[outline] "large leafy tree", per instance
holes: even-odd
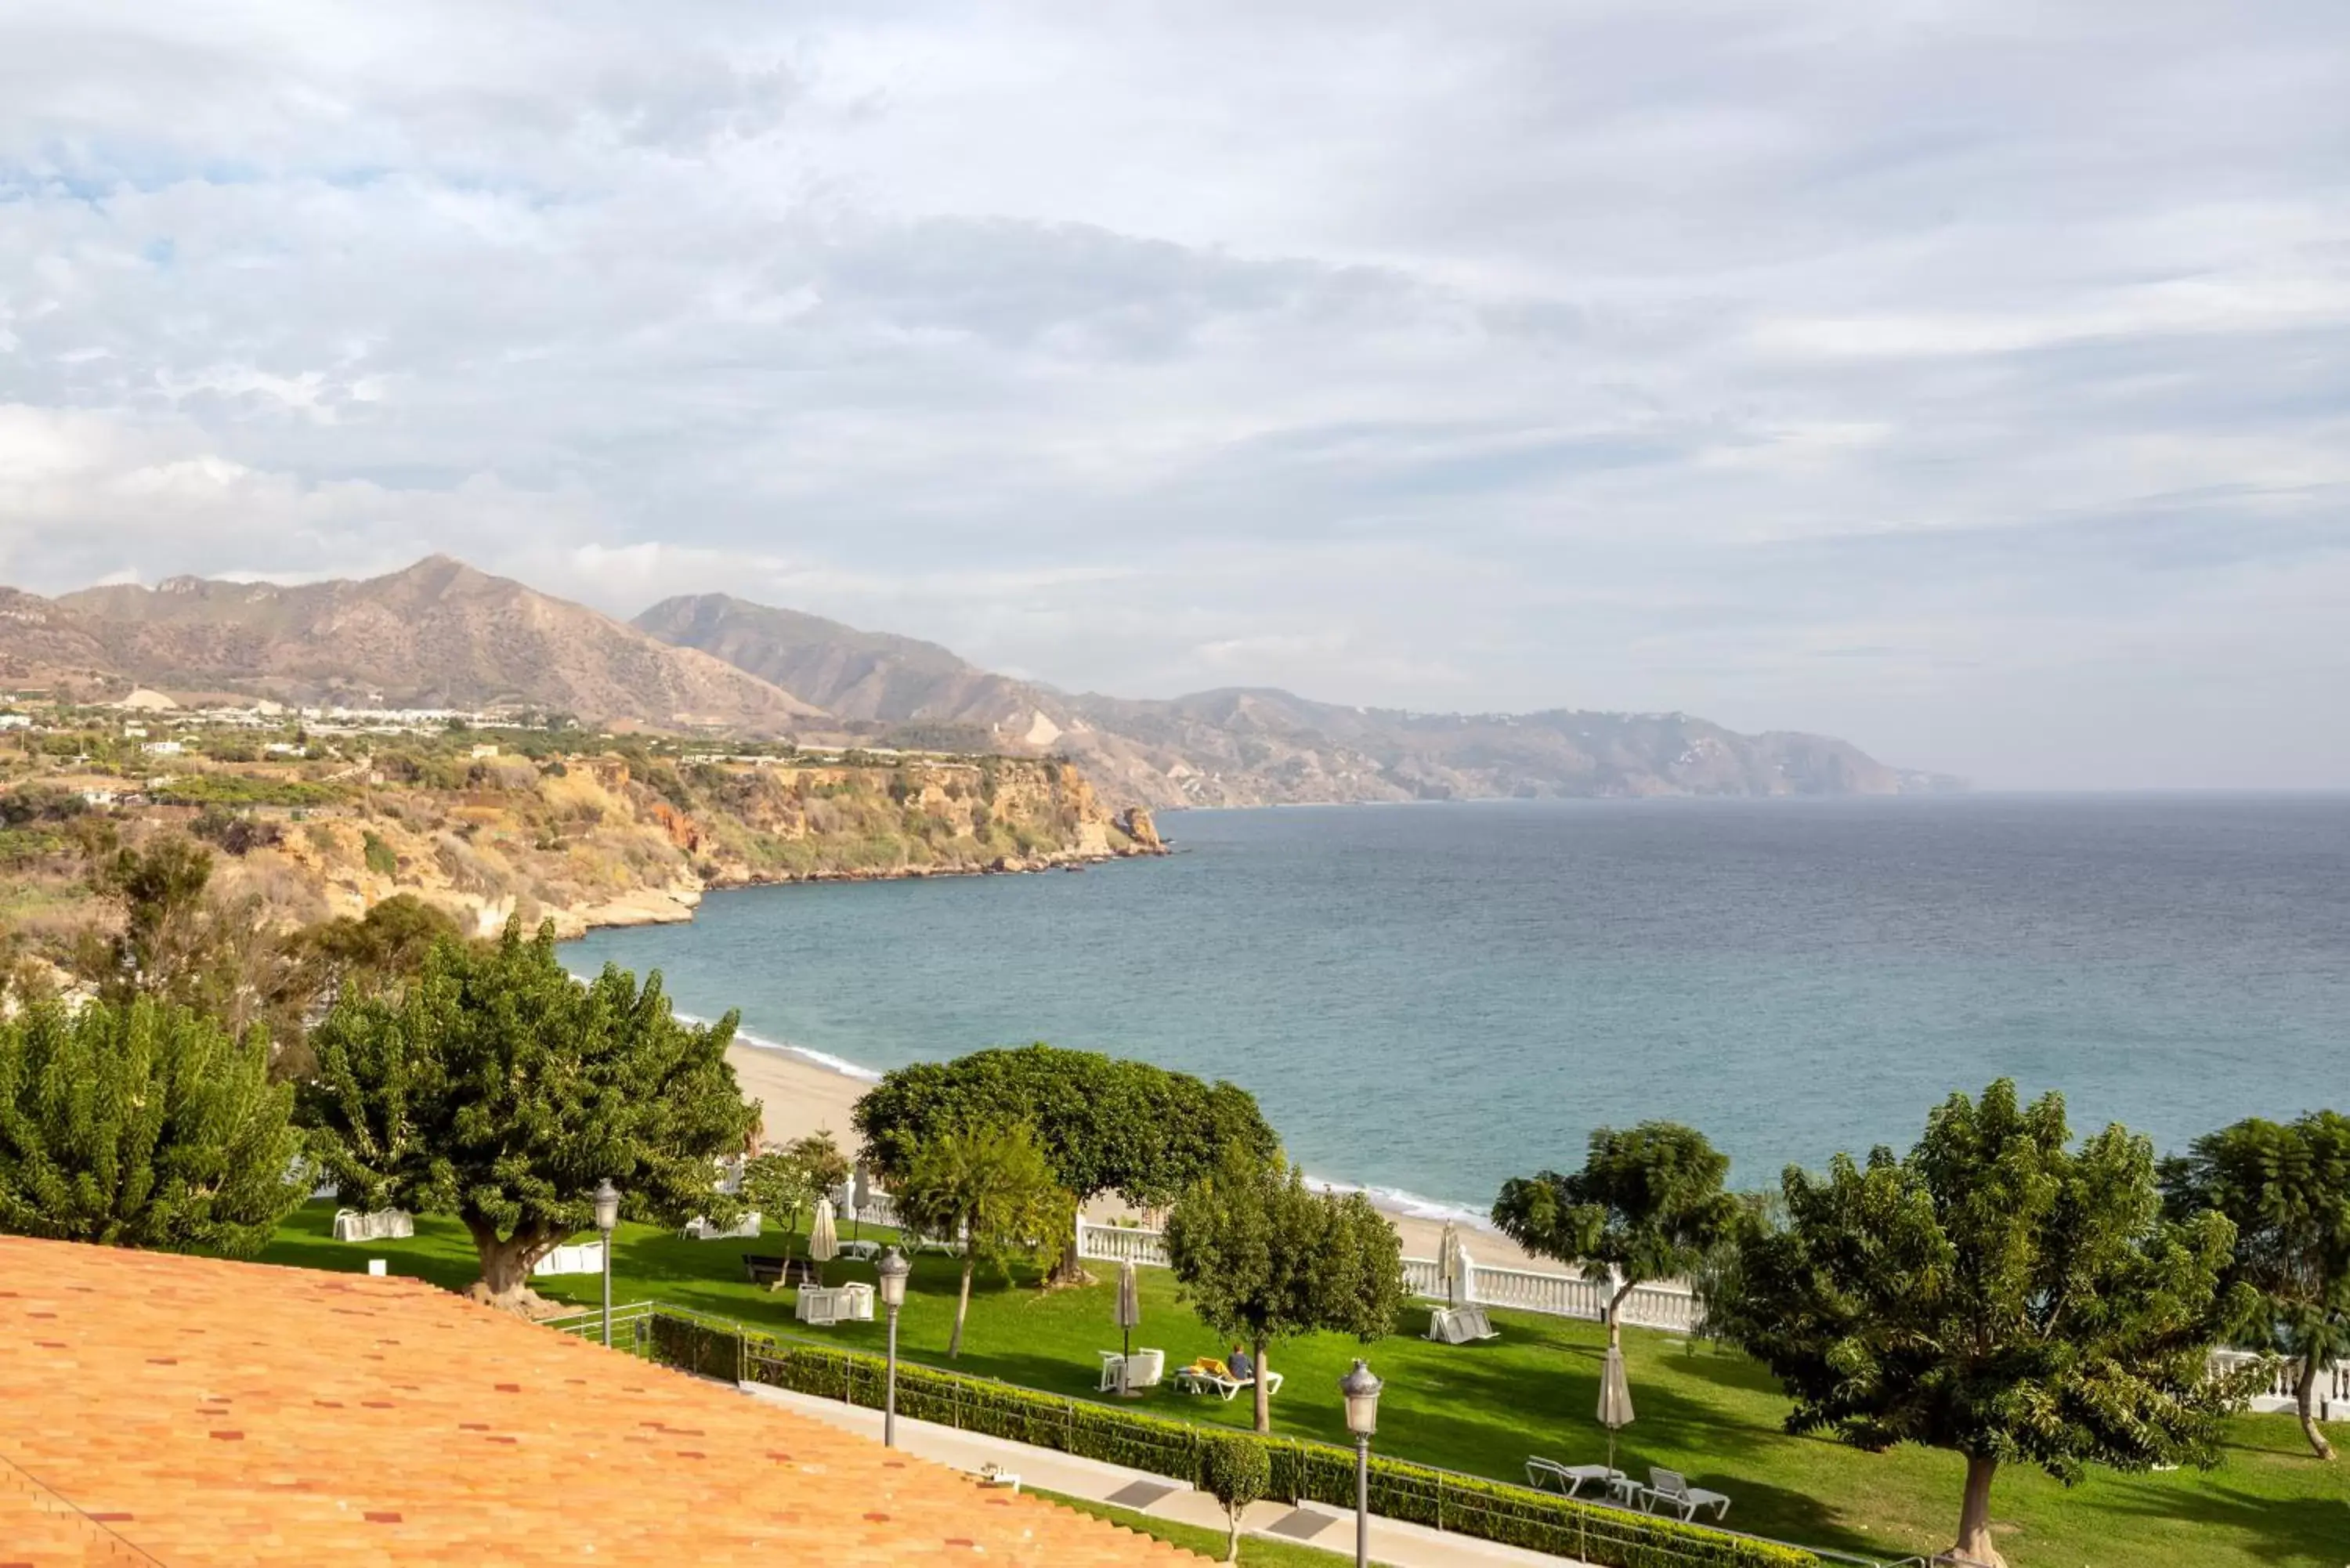
[[[1367,1342],[1389,1333],[1406,1298],[1398,1232],[1361,1193],[1316,1192],[1306,1187],[1301,1171],[1234,1147],[1177,1200],[1167,1220],[1166,1245],[1183,1293],[1201,1320],[1223,1336],[1250,1343],[1258,1373],[1254,1391],[1255,1429],[1270,1432],[1267,1352],[1275,1341],[1311,1332],[1342,1332]]]
[[[1620,1344],[1621,1306],[1632,1289],[1643,1282],[1693,1274],[1736,1227],[1742,1206],[1723,1186],[1730,1162],[1699,1131],[1671,1122],[1646,1122],[1629,1129],[1597,1128],[1591,1134],[1584,1168],[1570,1174],[1549,1170],[1503,1182],[1491,1214],[1497,1228],[1531,1252],[1580,1267],[1614,1269],[1618,1278],[1605,1308],[1611,1344]]]
[[[1031,1129],[1024,1123],[978,1125],[941,1132],[914,1150],[895,1197],[899,1218],[916,1231],[964,1242],[959,1294],[948,1354],[959,1357],[975,1271],[983,1260],[1004,1268],[1014,1256],[1049,1257],[1073,1226],[1073,1199],[1057,1181]]]
[[[2314,1401],[2322,1368],[2333,1358],[2350,1355],[2350,1118],[2334,1111],[2314,1111],[2288,1125],[2253,1117],[2196,1139],[2189,1155],[2165,1161],[2160,1174],[2170,1213],[2182,1221],[2207,1209],[2225,1216],[2236,1229],[2235,1246],[2226,1278],[2237,1310],[2233,1331],[2241,1340],[2289,1357],[2298,1366],[2298,1414],[2306,1438],[2318,1458],[2331,1459],[2334,1452],[2318,1423]]]
[[[1028,1124],[1058,1183],[1081,1205],[1111,1191],[1140,1209],[1163,1208],[1209,1170],[1226,1144],[1238,1144],[1262,1162],[1275,1155],[1279,1142],[1247,1091],[1141,1063],[1038,1044],[980,1051],[946,1063],[917,1064],[892,1071],[859,1100],[853,1116],[868,1159],[894,1189],[902,1183],[915,1150],[946,1131],[985,1125]]]
[[[2163,1220],[2151,1144],[2116,1125],[2072,1147],[2061,1097],[2051,1094],[2025,1107],[2004,1079],[1974,1101],[1957,1094],[1930,1115],[1922,1138],[1905,1158],[1879,1146],[1863,1167],[1842,1154],[1819,1179],[1792,1168],[1783,1176],[1786,1224],[1752,1236],[1743,1271],[1739,1337],[1779,1378],[1796,1402],[1786,1424],[1792,1433],[1824,1431],[1872,1452],[1908,1441],[1957,1451],[1967,1462],[1955,1557],[2003,1565],[1991,1533],[1991,1492],[2000,1465],[2032,1462],[2069,1485],[2094,1464],[2140,1471],[2162,1463],[2216,1463],[2220,1420],[2241,1388],[2207,1375],[2208,1351],[2223,1326],[2220,1275],[2229,1263],[2233,1228],[2209,1210],[2183,1225]]]
[[[0,1231],[118,1246],[250,1257],[261,1250],[276,1224],[303,1200],[306,1185],[295,1176],[301,1137],[289,1122],[294,1091],[267,1082],[267,1041],[257,1032],[237,1041],[212,1020],[184,1009],[138,997],[120,1003],[96,1000],[71,1013],[52,1002],[0,1023]]]
[[[455,1215],[468,1229],[481,1259],[480,1295],[513,1311],[535,1304],[526,1284],[534,1263],[592,1220],[591,1194],[602,1179],[616,1182],[630,1215],[671,1224],[697,1212],[728,1222],[740,1213],[736,1200],[713,1189],[713,1159],[743,1147],[757,1109],[744,1101],[724,1054],[735,1017],[695,1027],[678,1022],[655,974],[642,986],[613,965],[590,982],[574,980],[557,961],[551,921],[527,940],[516,921],[494,943],[436,945],[414,981],[392,993],[344,998],[313,1034],[317,1075],[303,1085],[299,1109],[318,1158],[351,1202]]]

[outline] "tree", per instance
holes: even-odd
[[[895,1199],[901,1221],[922,1232],[951,1239],[962,1233],[964,1246],[959,1296],[949,1347],[950,1358],[959,1357],[974,1272],[983,1258],[1005,1268],[1015,1255],[1047,1256],[1074,1223],[1074,1201],[1056,1180],[1031,1129],[1024,1123],[982,1125],[943,1132],[915,1149]]]
[[[313,1034],[317,1075],[302,1086],[299,1107],[318,1158],[352,1202],[455,1215],[468,1229],[481,1258],[480,1295],[506,1310],[528,1311],[536,1302],[526,1282],[538,1259],[592,1220],[591,1192],[606,1178],[619,1186],[631,1215],[671,1224],[700,1212],[723,1223],[739,1216],[737,1199],[714,1190],[714,1159],[741,1147],[754,1116],[723,1057],[736,1018],[690,1027],[675,1019],[656,972],[639,989],[632,976],[608,964],[594,981],[575,981],[556,961],[552,921],[527,941],[513,921],[495,943],[435,945],[416,979],[396,993],[344,997]]]
[[[1104,1192],[1115,1192],[1137,1209],[1161,1208],[1208,1172],[1226,1144],[1238,1143],[1262,1161],[1275,1157],[1279,1141],[1247,1091],[1140,1063],[1041,1044],[985,1050],[945,1063],[918,1064],[894,1070],[859,1100],[852,1116],[868,1160],[893,1189],[900,1185],[913,1149],[945,1129],[986,1124],[1029,1123],[1059,1183],[1082,1207]],[[1066,1279],[1079,1276],[1072,1234],[1060,1272]]]
[[[1238,1563],[1241,1518],[1248,1506],[1265,1496],[1271,1486],[1271,1464],[1265,1446],[1253,1438],[1226,1433],[1209,1438],[1201,1447],[1199,1484],[1225,1508],[1228,1522],[1227,1563]]]
[[[92,866],[92,890],[120,907],[123,927],[106,950],[103,971],[92,976],[110,998],[120,1001],[135,994],[167,995],[188,985],[192,972],[203,966],[211,932],[205,896],[213,867],[212,853],[183,836],[173,834],[156,838],[147,848],[116,848]]]
[[[2234,1292],[2233,1333],[2261,1348],[2287,1355],[2298,1367],[2297,1414],[2316,1457],[2331,1460],[2334,1452],[2317,1421],[2314,1402],[2320,1375],[2329,1359],[2350,1355],[2350,1118],[2334,1111],[2314,1111],[2287,1125],[2252,1117],[2194,1140],[2190,1154],[2163,1162],[2161,1177],[2169,1213],[2181,1221],[2206,1209],[2222,1214],[2235,1228],[2235,1245],[2223,1282]]]
[[[1739,1199],[1722,1189],[1730,1162],[1696,1129],[1668,1122],[1644,1122],[1627,1131],[1601,1127],[1590,1134],[1586,1161],[1580,1170],[1565,1175],[1552,1170],[1504,1181],[1491,1214],[1497,1228],[1528,1251],[1571,1265],[1610,1268],[1617,1276],[1605,1310],[1611,1345],[1620,1345],[1621,1306],[1634,1287],[1648,1281],[1690,1275],[1699,1270],[1713,1249],[1733,1232],[1742,1210]]]
[[[264,1247],[276,1223],[304,1199],[306,1184],[293,1177],[302,1141],[291,1124],[292,1089],[267,1082],[265,1039],[257,1031],[238,1042],[214,1022],[184,1009],[138,997],[123,1004],[94,1000],[71,1014],[56,1002],[39,1004],[0,1024],[0,1231],[102,1244],[250,1258]]]
[[[1346,1332],[1367,1343],[1389,1332],[1405,1299],[1399,1235],[1363,1195],[1310,1191],[1300,1170],[1278,1161],[1267,1162],[1235,1146],[1176,1202],[1166,1223],[1166,1246],[1183,1294],[1203,1322],[1225,1337],[1249,1342],[1255,1362],[1254,1408],[1256,1431],[1270,1432],[1267,1351],[1274,1341],[1315,1331]]]
[[[775,1220],[787,1232],[795,1230],[799,1213],[812,1207],[819,1192],[803,1164],[785,1151],[771,1150],[754,1157],[744,1166],[741,1185],[743,1199],[764,1217]]]
[[[795,1140],[785,1147],[785,1154],[798,1163],[817,1195],[825,1194],[836,1189],[849,1179],[854,1170],[853,1162],[841,1151],[829,1129],[819,1130]]]
[[[2072,1149],[2060,1096],[2020,1106],[2012,1083],[1999,1080],[1976,1102],[1956,1094],[1929,1116],[1923,1137],[1905,1158],[1879,1146],[1864,1167],[1839,1154],[1823,1179],[1790,1167],[1783,1179],[1787,1223],[1750,1240],[1739,1338],[1774,1373],[1796,1402],[1785,1426],[1794,1434],[1825,1430],[1869,1452],[1912,1441],[1964,1455],[1966,1473],[1955,1556],[2002,1566],[1991,1529],[1990,1491],[2000,1464],[2035,1463],[2069,1486],[2093,1463],[2132,1471],[2168,1463],[2215,1464],[2220,1417],[2241,1392],[2241,1381],[2207,1376],[2208,1351],[2223,1324],[2220,1283],[2234,1236],[2226,1219],[2207,1210],[2182,1226],[2162,1219],[2151,1144],[2116,1125]]]

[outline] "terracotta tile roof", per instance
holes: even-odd
[[[253,1564],[259,1568],[459,1563],[723,1565],[800,1559],[834,1567],[970,1559],[1062,1568],[1201,1561],[1158,1542],[1028,1497],[979,1490],[968,1478],[710,1384],[491,1312],[418,1282],[320,1272],[0,1237],[0,1565]]]

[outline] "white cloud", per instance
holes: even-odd
[[[922,636],[1068,686],[1144,692],[1243,681],[1399,706],[1684,708],[1742,724],[1841,729],[1887,756],[2015,782],[2192,783],[2213,756],[2275,783],[2350,783],[2350,716],[2324,599],[2350,559],[2349,26],[2336,6],[1712,0],[1696,6],[1280,5],[712,7],[420,4],[364,11],[261,3],[229,13],[30,0],[0,54],[0,574],[38,590],[123,572],[369,572],[440,548],[627,614],[663,593],[718,587]],[[2092,700],[2156,739],[2126,744],[2081,716]]]

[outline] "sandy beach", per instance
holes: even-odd
[[[785,1051],[736,1044],[727,1053],[746,1096],[762,1104],[765,1138],[772,1142],[788,1141],[817,1130],[830,1130],[843,1148],[854,1155],[856,1140],[850,1111],[868,1083]],[[1529,1257],[1505,1237],[1481,1225],[1464,1234],[1464,1243],[1472,1259],[1480,1265],[1557,1272],[1558,1264]],[[1441,1221],[1391,1212],[1388,1215],[1401,1237],[1406,1257],[1434,1257],[1442,1228]],[[1089,1207],[1088,1213],[1105,1220],[1128,1212],[1113,1197]]]

